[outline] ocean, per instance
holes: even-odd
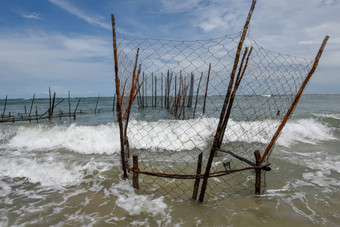
[[[340,220],[340,94],[333,95],[303,95],[294,113],[283,130],[271,155],[270,160],[272,170],[266,174],[266,192],[260,196],[232,196],[225,198],[209,199],[203,203],[186,199],[168,198],[166,194],[148,193],[132,188],[132,180],[123,180],[121,171],[119,130],[115,115],[112,111],[112,97],[100,97],[98,104],[99,113],[94,113],[97,98],[81,98],[77,118],[55,118],[51,120],[8,122],[0,124],[0,226],[108,226],[112,225],[125,226],[301,226],[339,226]],[[6,113],[10,112],[15,116],[24,112],[24,105],[29,109],[31,99],[8,99]],[[39,114],[45,112],[49,103],[49,99],[35,99]],[[152,117],[142,124],[152,124],[169,121],[160,110],[159,118]],[[218,115],[215,117],[198,117],[196,127],[200,127],[200,122],[215,124]],[[173,124],[189,125],[194,120],[178,120]],[[69,104],[65,101],[56,108],[67,110]],[[209,132],[203,136],[211,138],[216,129],[212,126]],[[260,136],[254,136],[252,142],[259,143],[264,142]],[[155,149],[150,141],[142,148],[148,150]],[[209,141],[199,140],[197,146],[208,146]],[[79,98],[71,98],[72,110],[76,105]],[[132,120],[131,130],[138,130],[138,124]],[[249,120],[250,127],[256,131],[255,124]],[[2,109],[5,100],[0,100]],[[235,116],[231,121],[239,121]]]

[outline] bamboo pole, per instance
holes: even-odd
[[[51,114],[52,116],[54,112],[55,102],[56,96],[56,92],[54,92],[52,103],[52,108],[51,106],[52,110],[52,114]]]
[[[200,180],[201,179],[197,177],[195,180],[193,194],[192,199],[195,200],[197,199],[198,192]],[[198,157],[197,167],[196,174],[196,175],[200,175],[201,173],[202,161],[202,157],[203,153],[201,152]]]
[[[113,14],[111,16],[112,25],[113,39],[113,45],[115,72],[116,93],[117,97],[117,109],[116,107],[118,121],[120,130],[121,151],[121,153],[122,167],[124,179],[128,179],[127,173],[125,156],[124,147],[123,128],[122,113],[121,106],[120,87],[120,82],[118,68],[118,59],[117,52],[116,37],[115,22],[115,18]]]
[[[229,100],[228,93],[228,92],[227,92],[221,112],[220,120],[216,132],[213,145],[211,149],[208,161],[206,167],[204,179],[202,184],[201,191],[199,199],[200,202],[203,202],[207,184],[210,171],[213,160],[220,138],[221,132],[220,132],[227,105]],[[229,91],[229,88],[233,85],[233,81],[237,68],[242,47],[248,28],[249,24],[254,8],[255,8],[256,0],[253,0],[248,15],[247,19],[245,23],[241,37],[239,42],[238,47],[234,61],[234,64],[232,72],[230,77],[230,81],[228,91]]]
[[[198,101],[198,97],[199,93],[200,85],[203,75],[203,72],[201,72],[201,76],[198,84],[196,96],[195,106],[194,107],[193,118],[195,118],[195,114]]]
[[[324,49],[329,38],[329,37],[330,36],[326,35],[318,52],[315,58],[313,65],[304,81],[303,82],[298,92],[295,97],[293,102],[288,110],[281,123],[277,129],[274,135],[261,158],[261,163],[264,162],[264,161],[275,143],[280,133],[284,127],[287,121],[291,115],[300,99],[301,96],[306,86],[313,75],[318,65],[320,59],[322,55]]]

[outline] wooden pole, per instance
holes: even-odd
[[[75,109],[74,112],[74,120],[76,120],[76,112],[78,108],[80,101],[80,99],[79,99]]]
[[[133,186],[135,189],[139,189],[139,177],[138,170],[139,172],[138,163],[138,155],[133,155],[133,170],[132,168],[133,172]]]
[[[193,71],[191,74],[190,87],[188,101],[187,107],[192,107],[193,89],[194,91],[194,76]]]
[[[24,113],[27,114],[26,104],[25,106],[24,104]]]
[[[326,35],[318,52],[315,58],[314,63],[308,74],[295,97],[293,102],[287,112],[278,128],[266,149],[261,159],[261,163],[265,160],[270,151],[275,143],[279,135],[296,106],[299,101],[302,94],[305,88],[315,71],[318,65],[320,59],[329,37],[330,36]]]
[[[152,95],[152,107],[154,107],[154,77],[152,72],[151,76],[152,74],[152,87],[151,91]]]
[[[155,107],[157,107],[157,78],[155,74]]]
[[[195,200],[197,199],[198,192],[200,180],[201,179],[197,177],[195,180],[193,194],[192,199]],[[201,152],[198,157],[197,167],[196,174],[196,175],[200,175],[201,173],[202,161],[202,157],[203,153]]]
[[[261,193],[261,169],[255,169],[255,173],[256,177],[255,182],[255,195],[260,195]],[[259,151],[258,150],[254,152],[255,159],[256,163],[256,166],[260,166],[261,164],[261,155]]]
[[[69,112],[69,117],[71,117],[71,109],[70,96],[70,91],[68,91],[68,103],[69,109],[68,114]]]
[[[36,113],[35,111],[36,115],[36,121],[38,124],[38,111],[37,106],[35,106],[36,108]]]
[[[163,73],[161,73],[161,108],[163,108]]]
[[[33,104],[35,99],[35,95],[34,93],[32,100],[30,108],[29,116],[29,120],[31,123],[31,115]]]
[[[99,94],[97,98],[94,114],[95,113],[96,114],[97,113],[97,109],[100,96]]]
[[[123,128],[122,112],[121,107],[120,87],[120,82],[118,68],[118,59],[117,52],[116,37],[115,22],[115,18],[113,14],[111,16],[112,25],[113,39],[113,45],[115,72],[116,93],[117,97],[117,109],[116,107],[118,121],[120,130],[121,151],[121,153],[122,167],[124,179],[128,179],[127,173],[125,156],[124,147]]]
[[[113,103],[112,110],[114,113],[115,109],[115,101],[116,97],[115,94],[113,98]]]
[[[223,120],[229,99],[228,92],[227,92],[221,112],[221,114],[220,118],[214,139],[214,142],[210,152],[208,161],[207,163],[203,181],[200,194],[199,201],[202,202],[204,201],[204,197],[207,185],[208,179],[214,156],[215,156],[216,149],[219,143],[221,134],[221,129],[223,121]],[[255,8],[256,0],[253,0],[252,3],[251,7],[249,11],[247,19],[245,23],[241,37],[239,42],[238,47],[234,61],[234,64],[232,72],[230,77],[230,81],[228,90],[233,84],[233,80],[236,73],[238,63],[243,44],[248,28],[249,24],[254,8]]]
[[[204,99],[203,110],[203,115],[205,114],[206,102],[207,95],[209,82],[210,76],[211,67],[211,63],[210,62],[209,66],[207,79],[205,93]]]
[[[52,107],[50,108],[52,108],[52,112],[51,114],[52,116],[54,112],[55,102],[56,96],[56,92],[54,92],[52,103]]]
[[[5,114],[7,103],[7,95],[6,95],[4,107],[2,115],[2,119],[3,119]]]
[[[195,118],[195,114],[198,101],[198,97],[199,93],[200,85],[203,75],[203,72],[201,72],[201,76],[198,84],[196,96],[195,106],[194,107],[193,118]]]

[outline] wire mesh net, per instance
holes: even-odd
[[[192,197],[195,179],[178,179],[163,177],[167,175],[197,175],[198,155],[203,153],[201,172],[204,173],[219,120],[222,107],[227,91],[241,32],[213,39],[196,41],[182,41],[151,39],[135,39],[117,38],[120,89],[122,97],[123,114],[128,108],[129,100],[129,92],[133,86],[133,70],[137,70],[140,63],[140,71],[136,91],[136,97],[132,106],[127,134],[129,145],[127,160],[128,169],[132,169],[132,155],[138,155],[139,160],[138,167],[140,172],[161,174],[163,178],[144,174],[139,175],[140,188],[147,192],[158,193],[167,197],[184,199]],[[219,172],[245,168],[250,165],[231,154],[255,162],[254,151],[258,149],[261,153],[265,150],[311,68],[312,60],[268,51],[259,45],[248,35],[244,44],[253,51],[248,52],[249,60],[235,97],[229,120],[222,143],[213,160],[211,172]],[[211,200],[235,195],[245,196],[254,194],[254,168],[218,177],[214,177],[209,180],[207,192]],[[139,47],[138,64],[136,64],[136,54]],[[244,48],[240,56],[246,56]]]

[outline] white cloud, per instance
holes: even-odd
[[[31,13],[26,13],[22,14],[22,17],[30,19],[34,19],[41,20],[40,14],[39,14],[35,12]]]
[[[0,67],[2,70],[2,77],[7,80],[24,81],[39,80],[58,81],[63,80],[67,81],[80,80],[84,82],[97,80],[99,81],[109,79],[112,73],[112,53],[110,40],[106,40],[102,38],[94,36],[87,36],[69,37],[59,33],[31,32],[25,32],[21,34],[13,34],[0,35],[0,47],[2,51],[0,53]]]
[[[93,16],[89,16],[87,12],[86,14],[85,12],[66,1],[62,0],[48,0],[52,3],[63,9],[76,16],[84,20],[88,23],[90,24],[99,26],[106,29],[111,30],[111,26],[108,24],[102,21],[102,17],[97,15]]]

